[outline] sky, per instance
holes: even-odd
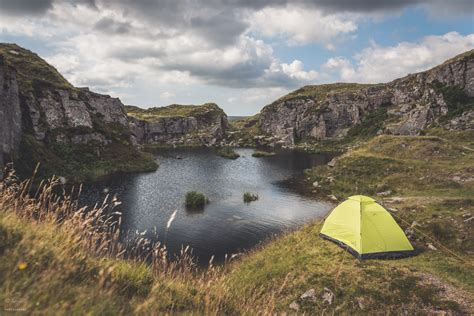
[[[0,42],[15,43],[37,53],[55,67],[74,85],[120,98],[124,104],[145,107],[162,106],[170,104],[199,104],[215,101],[229,115],[253,115],[266,105],[289,92],[305,85],[338,82],[380,83],[428,69],[460,53],[474,48],[474,0],[206,0],[0,0]]]

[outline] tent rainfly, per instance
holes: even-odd
[[[414,254],[414,250],[403,231],[395,221],[388,211],[373,199],[369,197],[360,195],[352,196],[332,210],[328,217],[327,217],[320,233],[321,237],[334,242],[346,249],[358,259],[397,258],[409,256]]]

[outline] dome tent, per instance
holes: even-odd
[[[397,258],[409,256],[414,254],[414,250],[403,231],[395,221],[388,211],[373,199],[369,197],[360,195],[350,197],[333,209],[326,219],[320,233],[321,237],[332,241],[345,248],[352,254],[359,259],[392,258]]]

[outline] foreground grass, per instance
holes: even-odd
[[[359,261],[332,243],[318,237],[322,222],[316,222],[268,241],[239,259],[221,267],[199,272],[188,259],[175,264],[160,259],[164,252],[157,247],[151,265],[136,259],[128,259],[117,252],[104,251],[90,245],[76,222],[58,222],[57,217],[37,219],[27,214],[43,214],[45,204],[51,212],[51,203],[33,204],[35,212],[24,212],[32,207],[2,192],[0,198],[0,302],[17,298],[25,304],[27,310],[35,313],[152,314],[184,312],[202,314],[243,314],[296,312],[288,307],[293,302],[298,303],[299,313],[384,314],[388,313],[429,314],[441,311],[462,315],[473,310],[474,285],[472,220],[465,221],[473,214],[472,189],[472,142],[474,138],[471,132],[447,133],[435,129],[425,137],[377,137],[339,157],[334,167],[321,166],[307,172],[311,182],[317,178],[323,185],[315,195],[336,194],[339,198],[355,193],[376,194],[385,191],[384,204],[396,209],[397,220],[404,230],[415,221],[412,239],[423,252],[417,256],[399,260],[375,260]],[[312,288],[316,294],[314,301],[300,299],[301,294]],[[322,297],[328,293],[335,295],[330,305]],[[433,243],[439,250],[426,249],[427,242]],[[440,245],[448,247],[460,257],[454,257]],[[23,271],[18,268],[20,261],[29,264]],[[436,241],[426,238],[420,231],[435,237]],[[115,249],[111,244],[105,248]]]
[[[99,208],[79,208],[68,198],[59,200],[50,192],[59,183],[55,181],[42,187],[42,192],[36,200],[23,193],[28,191],[28,185],[7,187],[0,186],[0,286],[0,312],[19,311],[38,314],[96,314],[100,315],[133,314],[155,314],[161,312],[193,311],[203,313],[210,311],[230,312],[223,302],[225,288],[214,284],[221,281],[222,269],[210,267],[207,271],[198,271],[184,250],[177,261],[170,262],[167,258],[166,249],[157,244],[152,244],[141,238],[129,245],[120,244],[117,220],[108,215],[113,209],[114,199],[104,201]]]
[[[2,212],[0,216],[0,236],[1,244],[0,279],[1,287],[0,294],[1,310],[7,312],[8,307],[36,313],[54,313],[60,311],[64,313],[80,313],[87,311],[99,314],[108,313],[129,312],[130,308],[127,303],[115,294],[111,287],[104,285],[108,274],[118,267],[119,263],[111,263],[104,259],[96,259],[81,250],[75,237],[50,223],[33,223],[24,221],[13,214],[6,214]],[[130,277],[135,273],[135,263],[124,263],[119,265]],[[18,268],[19,262],[24,262],[28,265],[23,271]],[[6,304],[10,300],[18,301],[13,304]],[[118,277],[115,281],[120,281]]]
[[[234,266],[227,279],[235,296],[251,298],[255,310],[266,310],[268,302],[272,309],[266,311],[288,311],[289,304],[294,301],[298,302],[303,312],[311,313],[315,311],[358,312],[368,311],[372,313],[401,312],[415,312],[441,310],[462,311],[461,302],[466,300],[474,291],[472,269],[467,265],[460,264],[457,260],[438,253],[426,252],[416,257],[391,261],[378,260],[358,261],[335,245],[318,237],[321,224],[316,223],[273,241],[256,250]],[[449,290],[456,289],[458,303],[446,294],[446,290],[441,289],[429,276],[436,275],[442,283],[450,282]],[[318,297],[317,302],[306,302],[299,299],[300,295],[310,289],[315,289]],[[322,296],[325,287],[335,294],[334,302],[330,305],[323,302]]]
[[[338,247],[317,237],[321,225],[314,224],[274,240],[223,270],[204,272],[175,271],[157,272],[151,266],[135,261],[90,255],[70,232],[50,223],[26,222],[15,215],[2,212],[0,219],[2,249],[0,298],[4,301],[10,299],[18,299],[21,308],[38,313],[58,313],[129,314],[151,314],[159,312],[195,312],[210,313],[219,312],[242,314],[261,312],[289,311],[287,306],[294,301],[300,302],[300,311],[311,313],[317,310],[398,312],[402,310],[414,312],[424,308],[427,312],[437,310],[463,311],[462,303],[469,304],[468,297],[474,290],[472,268],[460,265],[456,260],[437,253],[425,253],[417,257],[394,261],[368,261],[360,262],[344,252]],[[315,302],[298,301],[299,296],[310,288],[316,289],[319,298],[325,286],[336,295],[332,305],[324,304],[322,299]],[[439,283],[426,276],[431,273],[442,282],[452,284],[446,289],[439,287]],[[23,260],[29,265],[25,270],[19,270],[17,266]],[[454,287],[456,297],[446,296],[446,291],[452,293]]]

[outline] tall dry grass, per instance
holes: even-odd
[[[121,213],[114,210],[120,203],[116,196],[109,196],[92,206],[79,206],[77,198],[81,195],[82,186],[74,187],[67,192],[60,178],[56,177],[41,181],[35,180],[35,175],[24,181],[19,180],[12,169],[0,183],[0,212],[13,212],[23,221],[43,222],[56,225],[67,231],[73,238],[73,243],[89,256],[146,263],[152,272],[153,282],[150,292],[146,298],[133,308],[138,312],[147,312],[160,310],[173,311],[192,310],[212,314],[235,312],[238,307],[230,297],[229,286],[226,282],[226,271],[234,256],[228,256],[224,265],[214,265],[212,257],[207,269],[199,269],[189,247],[182,248],[180,254],[171,261],[165,245],[150,240],[140,235],[121,231]],[[186,292],[192,291],[197,294],[190,299],[179,297],[179,292],[174,294],[173,302],[162,305],[159,298],[165,295],[161,292],[169,292],[175,286]],[[112,270],[104,269],[97,284],[101,285],[112,282]],[[186,302],[183,307],[181,299]],[[170,217],[169,224],[174,221]]]

